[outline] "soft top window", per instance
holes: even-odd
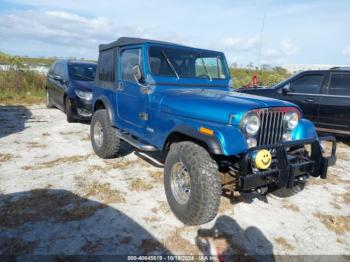
[[[220,53],[215,52],[198,50],[194,49],[174,48],[151,46],[149,49],[149,63],[152,74],[162,76],[171,76],[181,78],[190,78],[219,79],[229,79],[227,67],[224,59]]]

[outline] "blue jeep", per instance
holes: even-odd
[[[336,143],[333,137],[318,137],[313,124],[302,117],[302,112],[295,104],[270,98],[266,98],[234,92],[230,86],[231,79],[224,53],[188,47],[171,43],[149,40],[123,37],[114,42],[99,47],[99,58],[95,82],[97,87],[93,90],[93,115],[91,125],[91,141],[95,153],[102,158],[113,158],[118,156],[120,141],[124,140],[139,150],[146,151],[162,151],[166,153],[164,173],[164,185],[168,202],[175,215],[184,223],[190,225],[201,224],[212,220],[217,214],[221,195],[236,191],[265,193],[269,192],[282,197],[290,196],[302,190],[309,175],[326,179],[328,166],[335,164]],[[332,152],[326,156],[321,145],[323,140],[332,141]]]

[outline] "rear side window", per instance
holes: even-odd
[[[104,81],[113,82],[115,78],[114,69],[114,54],[113,49],[109,49],[111,50],[104,51],[100,53],[98,69],[98,74],[99,80]]]
[[[133,49],[128,49],[123,51],[121,55],[121,67],[122,79],[128,81],[135,82],[132,69],[135,65],[139,65],[142,69],[141,53],[141,49],[137,48]]]
[[[298,93],[315,94],[319,93],[324,76],[323,74],[315,74],[313,75],[305,75],[292,82],[291,83],[290,88],[292,92]]]
[[[328,93],[334,95],[345,95],[350,96],[350,74],[342,73],[331,73],[331,77],[330,80]]]

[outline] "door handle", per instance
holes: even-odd
[[[306,98],[305,101],[305,102],[312,103],[314,102],[314,99],[310,98]]]
[[[119,82],[118,85],[117,90],[120,91],[124,91],[124,87],[123,82]]]

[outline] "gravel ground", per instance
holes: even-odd
[[[329,255],[350,255],[350,167],[348,163],[350,159],[349,142],[338,142],[338,161],[336,166],[330,169],[329,180],[311,179],[303,192],[288,199],[280,199],[272,196],[258,197],[253,194],[246,194],[230,199],[222,197],[220,211],[215,220],[202,226],[186,227],[174,217],[167,204],[163,187],[162,164],[158,161],[163,155],[151,156],[138,152],[124,144],[120,158],[109,160],[103,160],[94,155],[90,142],[89,125],[81,123],[68,124],[63,113],[56,109],[46,109],[43,104],[28,107],[18,106],[0,106],[0,254],[51,254],[58,255],[81,254],[155,254],[170,253],[178,255],[199,254],[209,254],[214,251],[223,254]],[[202,229],[209,229],[204,237]]]

